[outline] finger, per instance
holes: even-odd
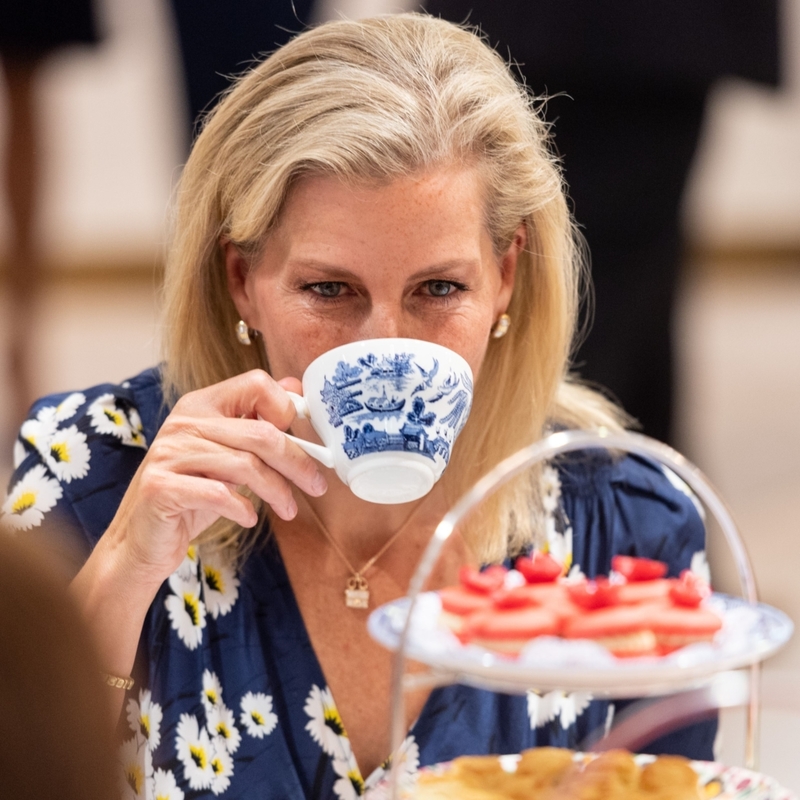
[[[218,444],[197,439],[193,447],[182,455],[179,463],[164,465],[170,472],[220,481],[233,486],[246,486],[258,496],[270,505],[281,518],[289,520],[295,516],[297,509],[289,481],[279,472],[265,464],[258,456],[251,452],[224,447]]]
[[[287,377],[277,381],[278,385],[287,391],[302,395],[303,391],[302,383],[298,378]]]
[[[143,481],[140,487],[141,496],[145,501],[150,500],[150,506],[164,521],[196,513],[215,518],[224,517],[246,528],[252,528],[258,521],[258,516],[250,500],[245,497],[225,482],[217,479],[153,470]],[[190,537],[195,538],[210,524],[206,518],[198,520],[196,525],[187,524]]]
[[[296,416],[295,408],[285,389],[281,386],[264,370],[252,370],[203,389],[189,393],[180,399],[174,409],[190,416],[219,416],[233,418],[245,417],[250,418],[260,417],[269,421],[282,430],[287,430]]]
[[[229,472],[225,479],[237,484],[248,484],[253,471],[265,476],[264,466],[281,475],[311,496],[319,496],[327,490],[327,483],[316,462],[278,428],[266,420],[248,419],[231,419],[218,417],[202,418],[190,418],[174,417],[169,428],[180,435],[165,438],[154,457],[166,458],[176,471],[187,471],[181,465],[186,463],[194,452],[211,453],[220,460],[237,453],[248,454],[249,458],[233,460],[240,467],[236,475]],[[258,489],[250,486],[256,493],[263,497]],[[207,442],[211,447],[203,447],[201,442]],[[209,469],[213,469],[214,463],[208,463]],[[291,494],[287,483],[286,491]]]

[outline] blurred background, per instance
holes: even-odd
[[[37,179],[31,234],[33,267],[22,271],[23,302],[10,291],[19,257],[7,184],[19,163],[4,159],[0,204],[0,476],[3,486],[10,474],[12,445],[21,413],[10,364],[9,343],[22,340],[30,397],[124,379],[159,360],[158,292],[169,231],[170,199],[191,139],[191,118],[199,95],[187,91],[176,20],[191,5],[225,15],[224,3],[183,4],[178,0],[97,0],[94,7],[97,41],[54,49],[38,60],[31,81],[31,111],[38,133],[34,156]],[[729,77],[714,82],[708,94],[698,148],[691,165],[680,211],[685,243],[671,334],[675,355],[675,400],[670,437],[675,445],[703,469],[730,504],[753,558],[762,598],[800,620],[800,394],[800,0],[782,0],[779,18],[781,80],[777,87]],[[800,774],[795,742],[800,741],[800,636],[766,668],[762,769],[800,792]],[[398,9],[368,0],[295,5],[300,19],[281,19],[281,28],[265,29],[256,50],[269,50],[307,20]],[[743,762],[742,716],[734,712],[725,714],[722,759],[730,764]],[[11,140],[11,83],[0,79],[0,152],[6,153]],[[711,543],[719,587],[735,590],[735,579],[719,545]],[[569,149],[563,150],[569,179]]]

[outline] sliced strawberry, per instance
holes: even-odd
[[[540,604],[534,596],[530,586],[526,585],[522,585],[507,589],[501,589],[491,594],[491,600],[494,607],[500,609],[506,609],[521,608]]]
[[[612,558],[611,566],[614,571],[624,576],[627,580],[632,582],[656,580],[665,576],[668,568],[667,564],[663,562],[645,558],[617,555]]]
[[[567,589],[570,599],[577,605],[585,609],[594,609],[611,606],[618,605],[620,601],[620,584],[611,583],[606,577],[599,577],[593,580],[588,580],[569,585]]]
[[[523,575],[528,583],[548,583],[556,581],[562,574],[562,567],[553,557],[547,554],[535,550],[531,557],[521,557],[517,559],[515,566],[518,571]]]
[[[489,594],[502,588],[507,572],[505,567],[498,565],[494,565],[482,571],[477,570],[473,567],[467,566],[462,567],[459,572],[459,579],[462,585],[471,590],[477,592],[484,594]]]
[[[674,581],[670,588],[669,595],[671,599],[676,605],[695,608],[699,606],[702,601],[712,593],[707,583],[689,570],[684,570],[678,580]]]

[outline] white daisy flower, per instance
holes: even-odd
[[[22,463],[27,456],[27,452],[22,442],[18,439],[14,441],[13,452],[13,469],[16,470]]]
[[[545,512],[553,514],[558,507],[561,494],[561,482],[557,470],[548,464],[543,468],[541,478],[542,501]]]
[[[179,637],[190,650],[196,649],[202,641],[203,630],[206,626],[206,611],[204,603],[200,598],[200,582],[195,578],[183,579],[176,573],[170,576],[168,583],[172,592],[165,600],[165,606],[168,612],[172,625]]]
[[[592,701],[593,697],[590,693],[582,692],[576,692],[564,695],[561,699],[559,713],[560,721],[563,729],[567,729],[576,722],[577,718],[582,714]]]
[[[211,783],[211,789],[214,794],[218,795],[225,791],[230,785],[230,780],[233,774],[233,760],[224,743],[218,746],[212,745],[213,749],[210,764],[212,770],[213,776]]]
[[[322,690],[314,684],[304,706],[305,713],[311,718],[305,727],[312,737],[328,755],[337,757],[341,754],[343,746],[349,751],[349,741],[340,715],[334,703],[331,692],[327,687]]]
[[[59,480],[69,483],[73,480],[85,477],[89,470],[90,452],[85,434],[79,431],[74,424],[67,428],[58,430],[48,441],[44,459],[50,469]]]
[[[207,730],[216,744],[222,743],[229,754],[234,754],[240,745],[241,735],[235,724],[234,712],[219,702],[207,714]]]
[[[43,419],[28,419],[22,424],[19,435],[21,439],[27,442],[38,450],[43,455],[47,453],[50,440],[57,430],[57,424],[54,418],[41,420]]]
[[[67,420],[74,416],[80,406],[86,402],[86,398],[84,394],[80,392],[76,392],[69,395],[56,406],[48,406],[41,409],[37,415],[37,419],[44,421],[52,420],[56,422],[62,422]]]
[[[148,797],[152,800],[184,800],[184,792],[178,787],[173,773],[161,769],[157,769],[149,783]]]
[[[222,705],[222,686],[216,674],[210,670],[206,669],[203,674],[203,689],[201,695],[202,702],[207,714],[214,708]]]
[[[111,434],[122,438],[122,429],[128,425],[127,417],[121,410],[117,408],[114,395],[110,393],[106,393],[95,399],[88,408],[88,413],[92,426],[100,434]]]
[[[564,572],[569,572],[572,565],[573,549],[573,533],[571,527],[567,527],[563,533],[557,531],[554,523],[551,527],[548,523],[546,527],[547,531],[547,551],[558,563],[562,565]],[[547,518],[549,522],[553,518]]]
[[[121,797],[125,800],[133,800],[146,797],[147,781],[152,773],[152,765],[151,754],[144,741],[137,735],[122,744],[118,753],[119,765],[121,769],[120,782]]]
[[[175,743],[176,755],[183,765],[184,769],[184,778],[192,789],[197,790],[210,788],[214,779],[214,770],[211,764],[213,753],[211,741],[206,730],[200,728],[198,721],[195,716],[183,713],[180,718],[177,728]]]
[[[92,426],[98,433],[114,435],[125,444],[143,447],[147,447],[142,431],[142,424],[138,414],[135,410],[126,411],[117,405],[117,401],[114,395],[110,393],[106,393],[97,398],[89,407],[88,412]]]
[[[563,693],[559,691],[553,691],[542,695],[529,691],[527,694],[527,708],[531,730],[541,727],[550,722],[558,716],[560,712],[560,706]]]
[[[334,758],[333,763],[333,769],[339,777],[335,781],[333,789],[336,797],[340,800],[354,800],[364,795],[366,787],[362,776],[354,760],[350,758]]]
[[[581,568],[579,564],[574,564],[570,569],[565,579],[570,582],[579,582],[585,579],[586,577]]]
[[[219,553],[211,556],[203,555],[201,561],[201,572],[203,583],[203,596],[208,609],[214,619],[229,613],[237,599],[240,582],[231,563],[227,562]]]
[[[411,786],[419,768],[419,748],[413,735],[408,735],[398,750],[398,787],[402,789]],[[383,780],[391,770],[394,759],[391,755],[385,762],[368,777],[365,784],[367,792]]]
[[[271,695],[249,692],[242,698],[240,706],[241,710],[240,722],[250,736],[261,739],[272,732],[277,725],[278,717],[273,711],[273,703]]]
[[[46,406],[39,409],[34,420],[45,423],[57,423],[56,417],[58,410],[57,406]]]
[[[129,438],[122,441],[126,444],[147,448],[147,445],[143,430],[143,425],[138,411],[134,408],[130,408],[127,415],[128,417],[130,428]]]
[[[704,507],[697,496],[688,484],[672,470],[665,465],[660,465],[663,472],[672,486],[679,491],[689,497],[697,510],[701,519],[705,520],[706,516]]]
[[[711,574],[705,550],[700,550],[693,554],[690,564],[690,571],[697,576],[707,584],[711,585]]]
[[[54,507],[64,492],[59,482],[49,476],[43,464],[36,464],[12,488],[2,507],[4,523],[17,530],[26,530],[41,525],[45,513]]]
[[[151,692],[147,689],[140,689],[138,703],[134,698],[129,699],[127,706],[127,718],[130,729],[142,736],[151,751],[155,750],[160,742],[160,728],[163,715],[161,705],[152,701]]]
[[[176,571],[177,575],[184,580],[192,578],[198,578],[199,556],[197,546],[193,544],[188,547],[186,555]]]

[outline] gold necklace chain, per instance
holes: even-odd
[[[347,607],[365,609],[369,607],[370,594],[365,575],[406,529],[424,502],[422,502],[414,508],[405,521],[374,555],[359,569],[354,568],[336,540],[332,536],[317,513],[305,497],[301,495],[305,504],[320,530],[335,552],[352,574],[347,583],[345,590],[345,603]]]

